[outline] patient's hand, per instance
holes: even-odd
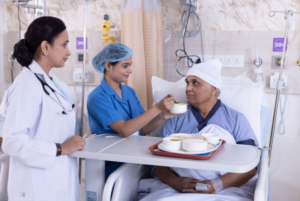
[[[186,193],[197,193],[212,194],[210,193],[214,192],[214,188],[210,180],[207,180],[203,181],[197,183],[201,183],[208,184],[210,187],[211,188],[207,191],[196,191],[195,187],[192,189],[184,189],[183,192]]]
[[[200,183],[201,181],[201,180],[185,177],[173,177],[170,182],[169,185],[173,188],[180,192],[184,192],[188,190],[189,191],[195,189],[196,184],[197,182]]]

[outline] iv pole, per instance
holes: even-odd
[[[84,120],[83,122],[84,116],[84,106],[85,88],[85,79],[86,73],[85,75],[86,69],[86,32],[87,20],[88,2],[90,0],[86,0],[85,3],[85,12],[84,25],[83,42],[84,40],[83,46],[84,54],[83,61],[82,78],[82,96],[81,109],[81,113],[80,130],[79,134],[82,138],[83,136],[83,129]],[[81,183],[82,163],[82,158],[79,158],[79,166],[78,171],[79,183]]]
[[[286,21],[285,31],[284,36],[284,44],[283,48],[281,61],[279,78],[277,83],[275,103],[271,131],[269,146],[269,166],[270,164],[271,156],[272,152],[272,148],[275,130],[276,120],[277,115],[278,105],[281,89],[285,87],[282,79],[283,69],[283,67],[285,60],[286,45],[287,39],[288,25],[288,21],[293,15],[294,14],[300,14],[299,12],[294,12],[291,10],[288,10],[284,11],[271,11],[269,12],[269,16],[272,17],[277,13],[284,13],[284,17]]]

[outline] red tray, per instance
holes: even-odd
[[[212,152],[208,155],[203,156],[199,155],[184,154],[169,152],[163,151],[158,148],[158,145],[163,142],[162,141],[153,145],[149,147],[149,149],[153,154],[165,156],[177,157],[184,158],[192,159],[203,160],[209,159],[215,155],[226,143],[226,141],[221,139],[219,140],[223,142],[222,143],[216,150]]]

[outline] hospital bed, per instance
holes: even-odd
[[[259,86],[259,84],[254,83],[244,76],[240,76],[235,78],[231,78],[223,77],[223,84],[227,85],[231,89],[221,89],[221,93],[229,93],[219,97],[226,105],[228,100],[229,99],[234,98],[236,102],[243,101],[244,105],[240,105],[242,107],[248,104],[254,104],[253,99],[249,98],[251,95],[261,93],[261,97],[253,97],[259,99],[257,103],[260,107],[260,112],[255,112],[251,107],[250,112],[252,110],[254,119],[260,119],[260,135],[256,135],[260,144],[261,154],[261,159],[258,168],[258,177],[255,190],[254,201],[268,201],[269,197],[269,158],[268,154],[269,152],[267,148],[263,148],[268,134],[271,117],[271,111],[264,102],[264,97],[263,86]],[[150,177],[152,167],[151,166],[136,164],[123,164],[122,166],[110,175],[104,187],[102,201],[133,201],[138,200],[138,186],[141,179]],[[175,83],[168,83],[165,81],[155,79],[152,83],[154,100],[159,100],[160,97],[156,97],[159,92],[155,91],[156,85],[161,86],[166,86],[170,88],[177,89],[180,86],[185,86],[185,84],[180,82],[178,87]],[[237,93],[246,93],[253,93],[239,100]],[[177,91],[168,91],[174,94],[177,99],[181,98]],[[234,107],[238,103],[227,104],[240,112],[239,108]],[[251,119],[250,115],[244,115],[250,119]],[[253,122],[249,121],[252,126],[253,128]],[[182,90],[180,93],[184,93]],[[179,100],[183,102],[185,100]],[[240,96],[243,97],[243,94]]]

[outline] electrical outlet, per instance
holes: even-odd
[[[17,60],[16,59],[12,59],[13,51],[9,51],[8,56],[8,61],[10,62],[14,61],[12,62],[17,62]]]
[[[277,84],[279,77],[279,73],[275,73],[275,74],[270,76],[270,88],[277,88]],[[287,76],[283,74],[282,77],[282,81],[283,79],[284,86],[288,86],[288,78]]]
[[[85,82],[88,82],[89,80],[89,75],[88,71],[85,71],[85,75],[82,75],[82,69],[78,68],[76,68],[75,70],[74,68],[73,75],[73,81],[76,82],[82,82],[83,76],[85,76]]]
[[[244,55],[204,55],[204,60],[207,61],[213,59],[219,59],[220,61],[223,65],[223,67],[235,67],[242,68],[244,67],[245,57]],[[203,57],[201,55],[197,55],[201,58],[201,61],[203,61]],[[187,64],[188,60],[186,59],[185,64],[187,67]],[[196,60],[195,56],[193,59],[194,63]]]
[[[244,67],[244,63],[245,59],[244,55],[215,55],[214,58],[219,58],[223,65],[223,67],[237,67],[242,68]]]

